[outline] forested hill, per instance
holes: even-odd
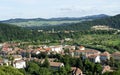
[[[68,31],[72,30],[77,31],[81,31],[85,32],[85,30],[90,31],[93,26],[100,25],[109,26],[110,28],[119,29],[120,29],[120,15],[118,15],[108,18],[91,21],[88,21],[80,23],[66,24],[59,25],[53,26],[44,26],[36,27],[32,27],[29,29],[34,29],[36,30],[34,31],[33,31],[26,29],[16,26],[7,24],[0,23],[0,42],[8,41],[19,40],[27,41],[34,40],[42,40],[46,38],[50,38],[49,36],[50,36],[52,35],[41,33],[39,33],[36,29],[43,30],[41,29],[46,30],[50,30],[54,29],[56,31],[61,31],[70,30]],[[54,34],[51,38],[51,39],[53,39]]]
[[[31,27],[29,28],[36,29],[48,30],[52,30],[53,29],[58,31],[59,30],[81,30],[79,31],[84,30],[90,30],[93,26],[104,25],[102,26],[107,26],[111,28],[120,29],[120,14],[115,16],[114,16],[102,19],[98,19],[93,21],[87,21],[80,23],[65,24],[63,24],[55,26],[45,26],[37,27],[33,26],[35,27]]]
[[[85,20],[90,19],[97,19],[109,17],[109,16],[104,14],[100,14],[98,15],[94,15],[82,17],[65,17],[51,18],[47,19],[43,18],[39,18],[25,19],[19,18],[6,20],[0,22],[7,23],[17,23],[22,22],[35,21],[73,21],[87,19]]]
[[[27,38],[28,36],[29,38],[29,33],[30,31],[17,26],[6,24],[0,23],[0,42],[5,41],[19,40],[22,40]]]
[[[48,19],[40,18],[24,19],[20,18],[12,19],[1,21],[0,22],[5,23],[11,24],[23,27],[39,26],[46,26],[57,25],[67,23],[71,24],[69,23],[77,23],[85,21],[89,21],[93,20],[98,19],[109,17],[110,16],[103,14],[99,14],[101,15],[96,15],[81,17],[66,17],[52,18]]]

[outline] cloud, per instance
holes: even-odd
[[[74,9],[70,8],[60,8],[60,11],[72,11]]]
[[[0,17],[3,18],[8,18],[23,17],[27,18],[32,17],[30,18],[35,17],[41,17],[45,18],[56,17],[72,17],[70,16],[74,17],[77,17],[90,15],[101,14],[108,14],[112,15],[118,13],[120,13],[120,0],[93,0],[95,1],[91,0],[0,0]]]

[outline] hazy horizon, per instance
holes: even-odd
[[[114,16],[112,15],[116,15],[120,13],[120,1],[118,0],[93,0],[95,1],[87,0],[82,0],[84,1],[76,0],[59,0],[61,1],[53,0],[0,0],[0,20],[5,20],[9,19],[22,18],[28,19],[29,18],[48,18],[65,17],[81,17],[95,15],[104,14]]]

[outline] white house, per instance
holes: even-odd
[[[85,50],[85,47],[84,46],[80,46],[79,49],[80,50]]]
[[[13,63],[13,67],[18,68],[19,69],[27,67],[26,66],[26,62],[23,60],[17,60]]]
[[[96,63],[100,63],[100,56],[98,55],[92,55],[88,56],[88,59],[92,62]]]
[[[63,48],[61,45],[59,46],[50,46],[52,52],[54,52],[58,53],[62,52]]]

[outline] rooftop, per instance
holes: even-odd
[[[50,62],[50,66],[58,67],[62,65],[64,63],[58,62]]]

